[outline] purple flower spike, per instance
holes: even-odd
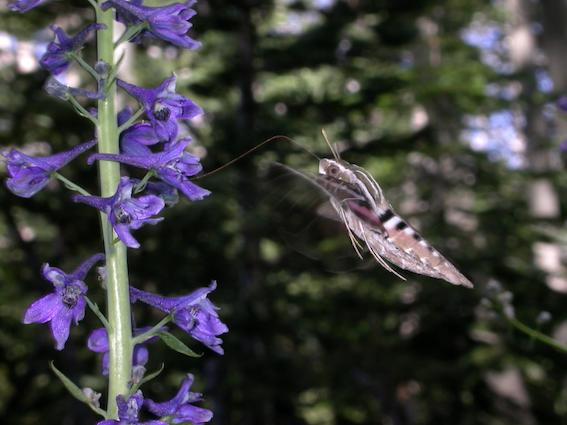
[[[10,7],[10,10],[22,13],[28,12],[28,11],[45,3],[45,0],[16,0],[11,3],[9,7]]]
[[[55,34],[55,39],[47,46],[47,50],[40,60],[42,67],[53,74],[59,74],[67,69],[71,61],[70,54],[81,49],[90,33],[106,27],[104,24],[90,24],[73,37],[69,37],[62,29],[54,25],[50,27]]]
[[[188,30],[193,26],[189,21],[196,13],[191,7],[196,2],[192,0],[183,3],[174,3],[166,6],[152,7],[143,6],[141,1],[113,0],[109,0],[102,4],[103,11],[113,6],[117,12],[117,19],[123,23],[128,25],[137,24],[146,24],[140,35],[133,40],[139,42],[143,37],[162,39],[182,48],[191,49],[199,48],[201,44],[187,35]]]
[[[126,400],[122,395],[117,396],[116,400],[118,408],[118,420],[104,420],[97,423],[97,425],[169,425],[161,420],[153,420],[141,422],[138,418],[140,409],[141,409],[145,400],[141,391],[138,391]]]
[[[201,200],[210,194],[208,190],[201,188],[190,181],[189,177],[193,176],[199,173],[202,169],[198,158],[184,151],[190,141],[189,139],[183,139],[173,143],[167,144],[164,151],[157,153],[152,153],[148,147],[140,144],[137,145],[135,154],[93,154],[88,159],[88,163],[91,164],[96,160],[100,160],[115,161],[149,170],[155,170],[156,176],[169,185],[178,189],[191,201]]]
[[[200,425],[210,421],[214,415],[210,410],[194,406],[191,403],[197,402],[202,400],[202,394],[198,393],[194,393],[189,391],[194,379],[193,374],[188,374],[182,383],[175,397],[166,402],[157,403],[149,399],[145,400],[145,404],[149,411],[157,416],[170,418],[172,424],[176,424],[189,422],[195,425]]]
[[[174,75],[165,80],[157,88],[143,88],[127,83],[122,80],[117,80],[117,84],[140,102],[143,107],[158,138],[163,141],[171,141],[177,136],[178,130],[177,119],[190,119],[203,113],[202,109],[189,99],[179,94],[175,93],[176,83],[176,76]]]
[[[140,290],[133,287],[130,288],[130,294],[131,302],[141,301],[173,316],[173,322],[183,330],[218,354],[225,354],[222,345],[222,340],[216,336],[228,332],[228,327],[220,320],[216,310],[218,309],[212,302],[207,299],[207,295],[216,288],[216,282],[214,281],[207,287],[200,288],[188,295],[177,297],[165,297]]]
[[[67,151],[46,157],[30,157],[17,150],[13,149],[0,153],[6,160],[6,164],[9,177],[6,181],[6,185],[11,192],[20,197],[29,198],[46,186],[52,173],[63,167],[76,157],[94,146],[98,141],[92,140],[79,145]]]
[[[84,261],[72,274],[67,274],[58,268],[50,267],[46,262],[41,269],[43,277],[54,285],[55,292],[37,300],[28,307],[23,320],[25,324],[50,322],[52,334],[56,342],[56,350],[62,350],[68,338],[72,321],[76,324],[83,319],[86,305],[84,296],[87,291],[87,287],[83,280],[90,269],[98,262],[104,259],[104,254],[97,254]]]
[[[165,207],[165,202],[157,196],[153,195],[147,195],[136,198],[132,198],[132,192],[135,183],[127,177],[122,177],[118,186],[116,192],[113,196],[105,198],[95,196],[73,195],[73,201],[84,203],[93,207],[107,214],[111,224],[119,238],[130,248],[138,248],[140,245],[136,239],[130,234],[130,229],[138,229],[145,224],[155,224],[163,220],[163,218],[150,218],[160,212]]]
[[[103,354],[102,361],[102,374],[107,377],[109,370],[109,344],[107,332],[105,328],[97,328],[89,336],[87,342],[88,349],[94,352]],[[144,344],[136,344],[133,351],[133,366],[143,366],[149,361],[149,352],[145,344],[155,342],[159,339],[156,337],[148,339]],[[139,335],[149,330],[150,326],[149,327],[141,328],[134,329],[134,336]]]

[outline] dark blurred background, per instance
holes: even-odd
[[[472,291],[407,272],[405,283],[370,260],[357,260],[343,227],[317,215],[317,193],[307,183],[272,165],[276,162],[314,173],[317,160],[294,145],[283,141],[271,143],[232,166],[198,182],[214,194],[200,203],[183,202],[165,213],[165,222],[136,232],[143,248],[129,251],[132,284],[168,295],[184,294],[216,278],[220,286],[212,296],[231,332],[224,337],[226,354],[221,357],[188,340],[193,349],[205,352],[201,359],[185,358],[154,343],[148,370],[167,364],[163,376],[144,387],[145,394],[158,400],[170,399],[184,373],[193,372],[218,425],[270,425],[567,424],[567,356],[512,329],[504,316],[486,307],[485,288],[496,281],[513,294],[514,317],[566,343],[567,331],[564,208],[565,177],[559,144],[567,135],[567,116],[555,105],[560,94],[567,94],[567,2],[563,0],[423,1],[391,0],[199,0],[192,34],[204,44],[200,50],[187,52],[156,43],[127,48],[122,78],[153,87],[175,70],[179,91],[197,101],[207,113],[185,130],[193,137],[192,151],[201,156],[206,170],[212,170],[273,135],[286,135],[320,156],[330,156],[319,131],[324,128],[347,160],[367,168],[379,181],[395,208],[477,284]],[[23,326],[20,320],[29,303],[52,288],[38,273],[43,262],[69,270],[101,247],[96,213],[81,205],[72,204],[64,188],[56,182],[30,200],[19,199],[3,188],[0,195],[0,422],[8,424],[95,424],[95,415],[71,398],[47,367],[50,359],[79,384],[105,391],[98,358],[84,348],[88,331],[99,325],[91,313],[72,333],[64,352],[55,352],[47,326]],[[23,15],[8,13],[3,0],[0,21],[0,144],[39,154],[61,151],[92,136],[92,128],[67,105],[49,97],[41,90],[47,76],[36,60],[52,37],[47,28],[53,20],[73,34],[92,17],[87,1],[54,2]],[[62,172],[95,192],[96,172],[81,157]],[[144,326],[160,316],[137,308],[137,323]],[[89,294],[102,305],[104,295],[91,275]],[[82,75],[70,71],[69,83],[80,84]],[[93,42],[83,52],[92,59]]]

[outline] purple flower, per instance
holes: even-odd
[[[64,101],[68,100],[70,96],[77,97],[85,97],[90,99],[99,100],[104,99],[105,96],[103,91],[103,87],[100,83],[96,92],[80,88],[69,87],[62,83],[54,77],[50,77],[47,81],[44,87],[45,91],[50,95],[54,97]]]
[[[130,396],[127,400],[121,395],[117,396],[116,400],[118,408],[118,420],[104,420],[97,423],[97,425],[169,425],[161,420],[153,420],[141,422],[138,418],[140,409],[141,409],[145,400],[141,391],[137,391],[134,395]]]
[[[188,374],[182,383],[175,397],[166,402],[157,403],[149,399],[145,400],[145,404],[149,411],[157,416],[163,417],[167,416],[171,423],[176,424],[189,422],[195,425],[199,425],[208,422],[212,419],[213,414],[210,410],[194,406],[191,403],[197,402],[202,400],[202,394],[190,392],[189,390],[193,382],[194,378],[192,374]]]
[[[191,7],[196,1],[190,0],[183,3],[174,3],[166,6],[152,7],[143,6],[141,1],[113,0],[109,0],[102,4],[103,11],[113,6],[117,12],[117,20],[128,25],[145,24],[142,32],[133,41],[139,41],[145,37],[160,39],[167,41],[177,46],[188,49],[195,49],[200,47],[200,43],[188,36],[187,32],[193,26],[189,21],[196,13]]]
[[[109,371],[109,344],[107,332],[105,328],[97,328],[88,336],[87,345],[90,350],[97,353],[103,353],[102,360],[102,374],[106,376]],[[144,344],[149,343],[155,342],[159,339],[156,337],[149,339],[143,344],[136,344],[133,351],[133,366],[143,366],[149,361],[149,352]],[[142,334],[151,328],[146,327],[144,328],[139,328],[134,330],[134,335],[136,336]]]
[[[22,13],[24,13],[32,9],[41,5],[46,1],[44,0],[16,0],[11,3],[9,7],[10,7],[10,10],[15,11]]]
[[[166,183],[178,189],[191,201],[200,200],[209,195],[209,191],[198,186],[191,182],[188,178],[199,173],[202,169],[198,158],[184,151],[190,141],[189,139],[183,139],[176,142],[167,144],[163,152],[153,153],[148,147],[141,144],[136,144],[135,154],[93,154],[88,159],[88,163],[91,164],[96,160],[100,160],[115,161],[149,170],[154,170],[157,177]]]
[[[158,138],[163,141],[171,141],[177,136],[178,130],[177,119],[190,119],[203,113],[202,109],[189,99],[179,94],[175,93],[176,83],[176,76],[172,75],[171,77],[165,80],[157,88],[143,88],[127,83],[121,79],[117,80],[117,84],[140,102],[143,107]]]
[[[178,192],[176,188],[165,183],[160,181],[156,182],[149,181],[146,186],[146,193],[155,195],[159,197],[164,200],[165,204],[170,207],[176,204],[179,200]]]
[[[156,224],[164,218],[150,218],[160,212],[165,205],[164,201],[156,195],[146,195],[136,198],[132,198],[132,192],[135,183],[127,177],[122,177],[114,195],[106,198],[94,196],[77,195],[73,196],[73,201],[84,203],[93,207],[107,214],[110,222],[120,240],[126,244],[129,248],[138,248],[140,245],[136,239],[130,234],[130,229],[138,229],[145,224]]]
[[[47,50],[40,60],[42,67],[53,74],[59,74],[67,69],[72,59],[70,54],[80,50],[91,32],[107,27],[102,24],[90,24],[73,37],[68,37],[66,33],[60,28],[54,25],[50,27],[55,34],[55,39],[47,46]]]
[[[77,324],[84,316],[86,302],[84,296],[87,291],[87,287],[83,280],[90,269],[98,262],[104,259],[104,254],[96,254],[91,257],[81,264],[70,275],[57,268],[44,264],[41,271],[44,278],[54,285],[55,292],[37,300],[28,307],[24,317],[24,324],[50,322],[52,334],[56,342],[56,350],[62,350],[69,335],[70,327],[72,320]]]
[[[11,192],[21,197],[28,198],[32,196],[46,186],[52,173],[63,167],[76,157],[91,148],[97,143],[95,139],[79,145],[67,151],[45,157],[30,157],[17,150],[13,149],[0,153],[6,160],[6,164],[9,177],[6,181],[6,185]]]
[[[216,282],[214,281],[207,287],[199,288],[190,294],[185,296],[173,297],[166,297],[143,291],[133,287],[130,288],[130,294],[131,302],[141,301],[173,316],[173,322],[183,330],[218,354],[223,354],[222,341],[218,335],[228,332],[228,327],[220,320],[216,311],[217,307],[213,303],[207,299],[207,295],[216,288]]]
[[[135,124],[134,124],[122,131],[120,135],[120,151],[123,153],[133,155],[142,155],[146,154],[147,150],[145,147],[159,143],[159,140],[152,125],[147,122],[140,122]],[[132,115],[132,111],[129,107],[125,107],[118,115],[118,124],[119,126],[126,122]],[[145,146],[139,150],[140,145]]]

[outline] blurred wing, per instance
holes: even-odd
[[[335,221],[344,223],[344,221],[337,213],[336,209],[332,206],[330,201],[324,201],[317,209],[317,213],[318,215],[327,219]]]

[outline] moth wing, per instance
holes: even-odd
[[[318,215],[327,219],[339,222],[343,222],[342,218],[339,215],[333,206],[332,206],[330,201],[326,201],[319,205],[319,206],[316,211]]]
[[[413,248],[401,245],[395,241],[395,236],[385,238],[379,233],[375,232],[370,237],[371,243],[384,245],[384,251],[382,256],[392,263],[403,269],[447,281],[452,284],[473,288],[472,282],[459,272],[456,267],[434,248],[426,242],[422,244],[414,244]],[[428,252],[417,252],[417,249],[424,250]]]

